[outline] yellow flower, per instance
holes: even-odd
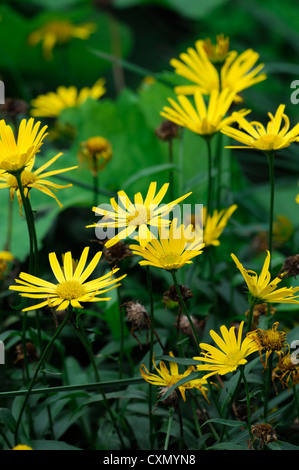
[[[256,121],[248,122],[241,114],[235,115],[235,120],[238,124],[241,130],[228,126],[222,127],[221,132],[244,145],[241,146],[229,146],[225,148],[238,148],[253,149],[261,151],[265,153],[283,149],[289,146],[293,142],[299,142],[299,122],[293,129],[289,130],[290,126],[289,117],[284,113],[285,105],[280,104],[274,116],[270,112],[268,115],[270,119],[265,129],[262,123]]]
[[[32,108],[31,115],[35,117],[51,117],[55,118],[59,116],[64,109],[74,107],[80,106],[89,98],[96,100],[105,94],[106,90],[104,86],[105,80],[99,78],[91,88],[85,87],[78,91],[78,89],[74,86],[67,87],[63,86],[59,86],[56,90],[56,92],[49,92],[44,95],[40,95],[31,101]]]
[[[63,260],[63,266],[61,267],[54,252],[49,254],[49,260],[51,268],[58,282],[55,284],[29,274],[21,272],[18,279],[15,280],[17,284],[9,287],[11,290],[18,291],[22,297],[37,299],[43,299],[41,303],[22,309],[25,311],[41,308],[45,306],[54,307],[59,311],[67,309],[69,305],[75,308],[83,308],[81,303],[90,302],[107,301],[111,298],[101,297],[98,296],[120,285],[119,282],[127,275],[123,275],[115,279],[111,278],[119,269],[114,269],[99,278],[85,282],[90,276],[97,266],[103,252],[97,252],[85,269],[85,267],[89,251],[89,247],[85,247],[75,269],[71,252],[65,253]]]
[[[223,231],[227,225],[229,219],[237,208],[237,204],[233,204],[227,209],[223,209],[219,211],[215,209],[212,214],[207,216],[207,208],[203,206],[202,220],[197,221],[194,217],[189,221],[192,223],[194,232],[199,236],[202,236],[205,247],[212,245],[217,246],[221,245],[219,239]]]
[[[69,187],[73,184],[63,185],[59,185],[50,181],[46,178],[78,168],[77,166],[44,172],[51,165],[63,154],[61,152],[39,168],[33,171],[33,167],[35,162],[35,156],[31,159],[26,168],[21,174],[21,180],[25,196],[26,197],[30,197],[30,190],[34,188],[55,199],[59,206],[62,207],[62,205],[51,189],[55,190]],[[20,213],[21,215],[22,203],[22,199],[17,180],[15,176],[4,172],[0,172],[0,188],[9,188],[12,201],[16,192],[20,208]]]
[[[34,123],[34,119],[30,118],[29,120],[23,119],[19,125],[17,141],[16,140],[11,126],[6,124],[4,120],[0,120],[0,170],[3,170],[9,173],[19,172],[23,171],[26,166],[29,162],[39,150],[47,133],[45,132],[48,126],[44,126],[41,130],[39,130],[41,122]]]
[[[154,385],[162,387],[162,396],[170,388],[184,378],[191,374],[194,370],[193,366],[189,367],[182,375],[179,372],[178,364],[169,360],[170,369],[168,369],[163,361],[160,361],[159,368],[156,365],[154,356],[152,360],[154,367],[158,374],[150,373],[144,364],[141,365],[140,370],[142,377],[148,382]],[[187,389],[191,389],[195,388],[200,390],[205,399],[207,399],[207,393],[208,389],[203,386],[207,384],[207,381],[203,379],[193,379],[192,381],[186,382],[178,387],[184,401],[186,401],[186,397],[185,394]],[[169,352],[169,357],[174,357],[173,353]]]
[[[112,147],[109,141],[103,137],[99,136],[89,137],[86,142],[82,142],[78,153],[79,161],[82,162],[86,159],[90,170],[92,174],[96,175],[98,171],[103,170],[112,157]]]
[[[172,59],[170,63],[174,68],[176,73],[191,82],[191,84],[174,87],[177,94],[192,95],[199,91],[204,94],[209,94],[213,91],[227,88],[236,95],[247,88],[266,79],[265,73],[260,73],[265,65],[261,64],[255,67],[255,65],[259,58],[259,55],[251,49],[246,50],[240,54],[235,51],[229,52],[220,70],[220,78],[217,68],[212,62],[209,56],[209,47],[207,51],[207,42],[198,39],[195,44],[195,49],[190,47],[186,52],[180,54],[180,60],[176,59]],[[224,51],[228,46],[223,43]]]
[[[284,287],[277,289],[277,285],[282,281],[283,275],[281,277],[277,277],[271,281],[271,276],[269,271],[270,259],[270,252],[267,250],[267,255],[261,272],[259,276],[253,271],[245,269],[234,254],[231,255],[242,275],[243,276],[248,288],[248,292],[250,299],[250,303],[257,304],[265,302],[268,303],[299,303],[297,299],[299,296],[294,296],[295,293],[299,291],[299,287],[294,288],[292,287]]]
[[[211,39],[209,38],[205,39],[203,42],[204,49],[208,56],[211,62],[218,64],[219,63],[223,63],[228,54],[229,50],[229,38],[224,36],[224,34],[221,34],[216,36],[216,44],[212,44]]]
[[[40,28],[29,35],[28,41],[29,45],[34,46],[41,42],[43,46],[43,55],[46,60],[51,60],[53,57],[53,50],[56,44],[59,45],[64,45],[70,42],[74,38],[78,38],[86,41],[96,29],[96,24],[92,23],[87,23],[80,25],[74,25],[68,20],[55,20],[47,23]]]
[[[3,274],[6,270],[9,262],[13,261],[14,257],[13,256],[9,251],[0,251],[0,278],[1,280],[3,278]]]
[[[93,210],[96,214],[105,216],[102,220],[96,224],[91,225],[86,227],[110,228],[115,229],[115,228],[122,229],[119,233],[106,242],[105,246],[109,248],[120,240],[130,236],[136,230],[138,230],[139,243],[144,247],[152,238],[156,238],[154,234],[149,230],[148,226],[157,228],[162,225],[169,225],[169,220],[162,218],[170,213],[174,206],[191,194],[191,192],[169,203],[161,205],[160,204],[168,189],[169,183],[164,184],[156,195],[157,182],[152,182],[144,200],[140,192],[135,195],[133,204],[124,191],[118,191],[118,201],[123,207],[117,204],[115,198],[111,198],[110,201],[112,208],[111,210],[107,210],[100,207],[93,207]]]
[[[18,444],[18,445],[12,448],[11,450],[33,450],[32,448],[26,445],[22,444]]]
[[[193,359],[205,362],[205,364],[195,366],[198,371],[210,371],[203,378],[205,379],[215,374],[224,375],[237,369],[238,366],[247,364],[247,357],[259,349],[254,340],[247,338],[246,336],[242,342],[242,334],[244,322],[242,321],[239,327],[237,336],[236,337],[234,325],[228,330],[226,326],[222,325],[220,328],[222,338],[214,331],[210,329],[210,335],[219,348],[205,343],[200,343],[200,347],[207,352],[199,357],[194,357]]]
[[[279,327],[279,322],[275,322],[269,330],[263,330],[259,328],[254,331],[247,333],[247,338],[254,340],[259,350],[260,357],[261,361],[265,368],[267,367],[267,362],[268,358],[272,352],[276,352],[280,356],[285,350],[287,346],[286,339],[286,333],[282,331],[277,331],[278,325]],[[266,350],[265,360],[263,360],[262,355],[262,350]]]
[[[237,113],[246,114],[250,111],[242,110],[230,116],[225,117],[235,97],[235,93],[230,91],[228,88],[220,92],[212,89],[207,106],[201,92],[196,91],[194,95],[194,101],[195,107],[185,95],[179,95],[177,97],[179,104],[171,98],[167,98],[172,107],[165,106],[160,114],[167,119],[202,136],[211,136],[221,130],[223,126],[226,126],[236,121],[236,117]]]
[[[150,265],[170,271],[179,269],[185,265],[192,263],[191,259],[201,254],[204,246],[201,237],[194,236],[191,224],[186,228],[183,224],[179,225],[177,219],[173,219],[169,228],[167,227],[159,227],[159,236],[160,240],[154,239],[152,240],[144,247],[140,245],[130,245],[129,247],[134,254],[141,256],[144,259],[138,263],[141,265]]]

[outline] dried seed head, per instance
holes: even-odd
[[[190,336],[194,335],[194,334],[187,316],[185,315],[178,315],[176,318],[175,326],[177,330],[184,334],[188,336]],[[199,320],[193,316],[191,314],[191,319],[195,328],[198,334],[203,329],[205,322],[204,320]]]
[[[125,243],[121,241],[119,241],[119,242],[112,246],[108,248],[105,247],[103,251],[105,257],[107,261],[111,264],[116,264],[126,258],[132,256],[132,252],[128,245]]]
[[[141,350],[142,346],[138,338],[135,334],[136,329],[140,334],[141,330],[146,330],[147,334],[151,324],[149,316],[144,306],[137,301],[130,301],[123,304],[126,309],[127,316],[127,320],[130,324],[131,327],[130,330],[131,335],[137,340]]]
[[[254,330],[258,327],[259,320],[261,316],[267,316],[268,314],[268,310],[271,315],[275,315],[276,309],[269,304],[265,303],[261,303],[254,306],[252,324],[251,329]],[[248,309],[245,313],[247,319],[249,314],[249,310]]]
[[[277,441],[277,437],[274,429],[270,424],[264,423],[260,423],[252,426],[252,433],[254,437],[254,440],[258,439],[260,440],[262,445],[267,444],[274,441]]]
[[[172,285],[163,295],[163,302],[165,306],[166,307],[170,307],[174,305],[175,305],[176,307],[179,302],[179,297],[176,290],[175,285]],[[189,299],[193,297],[193,295],[192,291],[188,288],[182,285],[179,285],[180,290],[182,298],[183,298],[184,302]]]
[[[278,277],[282,278],[283,277],[295,277],[295,280],[297,275],[299,275],[299,254],[297,254],[293,256],[290,256],[285,260],[281,269],[278,275]]]
[[[155,129],[155,133],[157,137],[163,141],[170,141],[174,138],[177,138],[179,126],[171,121],[167,120],[165,120]]]
[[[177,404],[178,400],[178,395],[176,390],[173,390],[170,395],[163,400],[164,399],[162,399],[162,403],[166,404],[170,406],[174,406]],[[161,399],[166,393],[169,389],[171,387],[164,386],[166,387],[160,387],[158,395],[158,399]]]
[[[28,362],[32,362],[38,360],[38,356],[37,351],[35,345],[31,342],[26,342],[26,355]],[[16,357],[13,363],[16,364],[24,366],[24,353],[23,344],[17,344],[15,348],[15,355]]]
[[[20,114],[27,114],[29,108],[28,104],[24,101],[20,99],[16,98],[5,98],[5,103],[0,105],[0,112],[5,115],[9,118],[14,118]]]

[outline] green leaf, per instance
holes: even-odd
[[[218,418],[212,418],[204,422],[204,426],[205,425],[209,423],[215,423],[220,424],[231,427],[246,427],[246,423],[242,422],[242,421],[226,419]]]
[[[32,442],[32,446],[33,450],[83,450],[79,448],[62,441],[48,440],[33,440]]]
[[[14,432],[16,427],[16,423],[15,419],[12,414],[10,410],[6,408],[0,408],[0,423],[4,424],[11,432]]]

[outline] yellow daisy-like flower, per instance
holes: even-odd
[[[111,159],[113,154],[112,151],[112,147],[109,141],[103,137],[99,136],[91,137],[81,144],[78,154],[79,161],[82,162],[86,160],[89,168],[92,174],[96,175],[98,171],[103,170]]]
[[[3,170],[9,173],[19,172],[23,171],[29,162],[39,150],[47,133],[46,132],[47,126],[45,126],[40,129],[40,122],[34,123],[34,119],[30,118],[29,120],[23,119],[19,125],[17,141],[16,140],[11,126],[6,124],[4,120],[0,120],[0,170]]]
[[[197,221],[195,217],[191,217],[190,221],[193,227],[194,232],[198,234],[198,236],[202,236],[205,247],[212,245],[215,246],[219,246],[220,244],[219,238],[224,230],[228,223],[229,219],[238,207],[235,203],[227,209],[223,209],[219,211],[215,209],[212,214],[207,216],[207,208],[203,206],[202,216],[202,220]]]
[[[270,119],[266,127],[266,129],[262,123],[256,121],[248,122],[241,114],[235,115],[235,120],[241,129],[236,129],[228,125],[222,128],[221,132],[244,145],[240,146],[228,146],[225,148],[238,148],[253,149],[261,151],[265,153],[270,152],[277,151],[290,146],[291,143],[299,141],[299,123],[290,130],[290,124],[288,116],[284,113],[285,105],[280,104],[274,116],[270,112],[268,115]]]
[[[138,233],[138,239],[141,246],[145,246],[151,239],[156,238],[154,233],[148,228],[169,225],[169,220],[165,216],[169,214],[174,207],[176,205],[191,194],[191,192],[167,204],[161,204],[169,186],[169,183],[165,183],[156,195],[157,183],[153,181],[150,185],[144,200],[140,192],[135,195],[133,204],[124,191],[118,191],[118,201],[121,205],[117,204],[115,198],[111,198],[110,201],[112,207],[110,211],[99,206],[92,209],[97,215],[104,215],[102,221],[86,227],[122,229],[119,233],[106,242],[105,246],[109,248],[121,240],[132,235],[137,229]]]
[[[177,95],[178,103],[171,98],[167,98],[172,107],[165,106],[160,114],[165,118],[202,136],[211,136],[221,130],[223,126],[227,126],[236,121],[236,114],[246,115],[249,111],[245,110],[241,110],[229,116],[225,117],[235,97],[235,93],[230,91],[228,88],[220,92],[217,90],[212,90],[209,99],[208,105],[206,105],[202,92],[196,91],[194,95],[194,106],[186,96],[182,95]]]
[[[24,444],[18,444],[18,445],[12,448],[11,450],[33,450],[32,448]]]
[[[105,83],[105,79],[98,79],[91,88],[85,87],[78,91],[78,89],[74,86],[67,87],[63,86],[59,86],[56,90],[56,92],[49,92],[43,95],[40,95],[31,101],[32,108],[31,111],[31,115],[35,117],[50,117],[57,118],[64,109],[74,107],[80,106],[89,98],[96,100],[105,94],[106,90],[104,85]]]
[[[96,29],[96,23],[87,23],[79,25],[72,24],[70,20],[55,20],[47,23],[40,28],[29,35],[28,41],[29,45],[34,46],[41,42],[43,47],[43,53],[45,60],[51,60],[53,57],[53,50],[56,44],[59,45],[64,45],[70,42],[74,38],[78,38],[86,41]]]
[[[97,252],[88,265],[85,267],[89,251],[89,247],[85,247],[77,264],[75,270],[71,252],[64,253],[63,262],[63,266],[60,266],[55,253],[49,253],[49,260],[52,271],[58,282],[55,284],[29,274],[21,272],[18,279],[15,280],[17,284],[9,287],[9,289],[16,291],[23,297],[35,299],[43,299],[42,302],[26,308],[23,311],[38,309],[47,306],[55,308],[58,311],[64,310],[71,306],[75,308],[83,308],[81,303],[89,302],[108,301],[110,298],[99,296],[120,285],[120,281],[127,275],[125,274],[115,279],[111,277],[120,269],[114,269],[99,278],[85,282],[91,275],[97,266],[103,252]]]
[[[180,54],[180,60],[176,59],[172,59],[170,63],[175,68],[175,73],[189,80],[192,84],[174,87],[177,94],[192,95],[199,91],[204,94],[210,94],[214,90],[218,90],[228,88],[236,95],[245,89],[266,79],[266,74],[260,73],[264,66],[263,64],[256,66],[255,65],[259,59],[259,54],[250,49],[246,50],[240,54],[235,51],[231,51],[227,54],[224,62],[220,70],[220,77],[216,66],[212,62],[209,56],[210,49],[207,46],[207,42],[199,39],[195,44],[195,49],[190,47],[186,52]],[[225,43],[224,51],[228,47]]]
[[[169,370],[163,361],[160,361],[158,369],[155,362],[154,356],[152,361],[157,374],[150,373],[144,364],[141,365],[140,370],[142,377],[148,382],[154,385],[162,387],[162,395],[170,388],[184,378],[191,374],[195,369],[193,366],[189,367],[182,375],[179,372],[178,364],[169,360]],[[204,379],[193,379],[192,381],[186,382],[178,387],[184,401],[186,401],[186,390],[195,388],[199,390],[207,401],[207,393],[208,389],[204,386],[208,382]],[[169,352],[169,357],[174,357],[173,353]]]
[[[3,275],[7,269],[8,263],[14,260],[14,258],[11,252],[7,251],[0,251],[0,279],[4,278],[3,277]]]
[[[284,287],[277,289],[277,285],[282,281],[283,275],[272,280],[271,279],[271,275],[269,271],[270,259],[270,252],[267,250],[267,255],[261,272],[259,276],[253,271],[245,269],[243,266],[234,254],[231,255],[242,275],[248,287],[248,294],[250,298],[250,303],[254,304],[265,303],[299,303],[297,299],[299,295],[295,296],[294,294],[299,291],[299,287],[294,288],[292,287]]]
[[[49,167],[63,155],[60,153],[39,168],[33,171],[33,167],[35,162],[35,157],[31,159],[25,170],[21,174],[21,181],[25,196],[26,197],[30,197],[30,190],[34,188],[55,199],[59,206],[62,207],[62,205],[53,192],[59,189],[63,189],[72,186],[72,184],[62,185],[57,184],[50,181],[47,178],[72,170],[78,168],[78,166],[44,172]],[[11,199],[13,200],[16,192],[18,200],[21,214],[22,204],[22,199],[18,184],[16,177],[12,174],[1,172],[0,175],[0,188],[9,188],[10,190]]]
[[[144,259],[138,263],[141,265],[150,265],[170,271],[176,270],[182,267],[186,264],[192,263],[191,259],[201,254],[204,247],[201,237],[194,236],[191,224],[186,228],[183,224],[179,225],[177,219],[172,220],[170,227],[159,227],[159,239],[153,239],[144,247],[140,245],[130,245],[129,247],[134,254],[141,256]]]
[[[276,352],[279,356],[285,352],[287,346],[286,339],[286,333],[282,331],[277,331],[278,325],[279,327],[279,322],[275,322],[269,330],[263,330],[259,328],[253,331],[247,333],[247,337],[254,340],[259,350],[260,357],[261,361],[265,368],[267,367],[267,362],[269,357],[272,352]],[[265,360],[263,360],[262,355],[262,351],[266,350]]]
[[[195,366],[198,371],[209,371],[203,378],[205,379],[215,374],[224,375],[237,369],[241,365],[245,365],[247,362],[247,357],[259,349],[254,340],[246,337],[242,341],[242,335],[244,322],[241,322],[236,337],[234,325],[228,330],[226,326],[222,325],[220,328],[222,339],[215,331],[211,330],[210,335],[219,348],[205,343],[200,343],[200,347],[207,352],[201,356],[192,358],[204,362],[206,363]]]

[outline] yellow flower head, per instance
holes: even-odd
[[[195,369],[192,365],[182,374],[179,373],[178,363],[169,361],[170,368],[168,369],[163,361],[160,361],[159,368],[156,365],[154,357],[152,361],[157,374],[150,373],[144,364],[141,365],[140,370],[142,377],[148,382],[152,384],[157,386],[161,386],[164,393],[170,388],[184,378],[191,374]],[[207,401],[207,393],[208,389],[204,386],[208,382],[204,379],[193,379],[192,381],[186,382],[178,387],[184,401],[186,401],[186,397],[185,394],[187,389],[191,389],[195,388],[199,390]],[[173,353],[169,352],[169,357],[174,357]]]
[[[205,39],[203,42],[203,46],[205,51],[211,62],[218,64],[219,63],[223,63],[229,51],[229,38],[224,36],[224,34],[221,34],[216,36],[216,44],[213,44],[210,38]]]
[[[17,139],[16,140],[11,126],[6,124],[4,120],[0,120],[0,170],[10,173],[20,172],[24,170],[26,166],[29,162],[39,150],[47,133],[45,132],[48,126],[44,126],[41,130],[39,130],[41,122],[34,123],[34,119],[30,118],[29,120],[23,119],[19,126]]]
[[[222,339],[215,331],[211,330],[210,335],[219,348],[205,343],[200,343],[200,347],[207,352],[199,357],[194,357],[194,359],[205,362],[205,364],[197,365],[196,369],[200,371],[207,371],[208,373],[203,378],[207,378],[215,374],[224,375],[237,369],[238,366],[247,364],[246,357],[258,350],[258,347],[254,341],[246,336],[242,342],[242,334],[244,322],[241,322],[239,328],[237,337],[236,335],[234,326],[228,330],[223,324],[220,328]]]
[[[188,80],[191,84],[174,87],[177,94],[192,95],[199,91],[204,94],[209,94],[213,91],[227,88],[236,95],[247,88],[266,79],[265,73],[260,73],[264,66],[263,64],[255,66],[259,58],[259,54],[250,49],[246,50],[239,55],[235,50],[228,53],[220,70],[220,78],[216,65],[212,64],[213,53],[207,42],[199,39],[195,44],[195,49],[190,47],[186,52],[180,54],[180,60],[176,59],[172,59],[170,63],[174,68],[176,74],[181,76]],[[217,40],[219,44],[218,50],[222,51],[222,55],[228,47],[228,39]]]
[[[14,260],[14,258],[12,254],[8,251],[0,251],[0,279],[4,278],[3,277],[3,275],[7,269],[8,265],[8,263]]]
[[[267,363],[268,358],[272,352],[276,352],[280,356],[285,350],[287,346],[286,339],[286,333],[282,331],[277,331],[278,325],[279,327],[279,322],[275,322],[272,326],[272,328],[267,330],[263,330],[259,328],[254,331],[247,333],[247,337],[254,340],[259,350],[261,361],[266,369]],[[263,360],[262,355],[262,351],[266,351],[265,361]]]
[[[277,277],[271,281],[271,275],[269,271],[270,259],[270,252],[267,250],[267,255],[261,272],[259,276],[253,271],[245,269],[234,254],[231,255],[242,275],[243,276],[248,288],[248,293],[250,300],[253,304],[257,304],[265,302],[268,303],[299,303],[297,299],[299,296],[295,296],[294,294],[299,291],[299,287],[294,288],[292,287],[284,287],[277,289],[277,285],[281,282],[283,276]]]
[[[103,170],[112,157],[112,147],[109,141],[103,137],[99,136],[91,137],[81,144],[80,149],[78,153],[78,157],[80,162],[87,161],[90,170],[92,174],[96,175],[98,171]]]
[[[186,96],[182,95],[177,95],[178,103],[171,98],[167,98],[172,107],[165,106],[160,114],[167,119],[191,131],[204,137],[213,135],[222,129],[223,126],[227,126],[236,121],[236,114],[246,115],[249,111],[241,110],[238,113],[225,117],[236,95],[227,88],[220,92],[217,90],[212,90],[209,99],[208,105],[206,105],[202,92],[196,91],[194,95],[194,106]]]
[[[169,225],[167,218],[162,218],[170,213],[174,206],[191,194],[191,192],[167,204],[160,204],[167,191],[169,183],[165,183],[156,195],[157,183],[153,181],[150,185],[144,200],[140,192],[135,195],[133,204],[124,191],[118,191],[118,201],[120,205],[116,202],[115,198],[110,198],[111,209],[107,210],[99,206],[92,209],[97,215],[103,215],[104,217],[101,221],[88,227],[109,228],[116,229],[122,229],[118,234],[106,242],[105,246],[109,248],[120,240],[130,236],[137,230],[140,244],[144,247],[152,238],[156,238],[153,232],[150,231],[149,226],[155,228],[164,225]]]
[[[41,42],[43,46],[43,53],[45,60],[51,60],[53,57],[53,50],[56,44],[59,45],[64,45],[70,42],[74,38],[78,38],[86,41],[96,29],[96,23],[87,23],[80,25],[74,25],[68,20],[55,20],[47,23],[40,28],[29,35],[28,41],[29,45],[34,46]]]
[[[18,444],[18,445],[12,448],[11,450],[33,450],[32,448],[26,445],[22,444]]]
[[[170,227],[159,227],[159,239],[153,239],[144,247],[140,245],[130,245],[130,248],[134,254],[141,256],[144,259],[138,263],[141,265],[150,265],[170,271],[179,269],[185,265],[192,263],[191,259],[201,254],[204,246],[201,237],[194,236],[191,224],[186,228],[183,224],[179,225],[177,219],[172,220]]]
[[[74,271],[74,261],[70,252],[65,253],[63,260],[63,266],[60,266],[55,253],[49,253],[49,260],[51,268],[58,282],[55,284],[29,274],[21,272],[18,279],[15,280],[17,284],[9,287],[11,290],[18,291],[22,297],[37,299],[43,299],[41,303],[23,309],[23,311],[33,310],[47,306],[55,308],[59,311],[67,309],[69,305],[75,308],[83,308],[81,303],[90,302],[107,301],[111,298],[101,297],[98,296],[120,285],[119,282],[127,275],[123,275],[116,279],[112,277],[118,270],[118,268],[112,270],[99,278],[85,282],[90,276],[97,266],[103,252],[98,252],[86,267],[85,267],[89,251],[89,247],[85,247],[83,251]]]
[[[274,116],[270,112],[268,115],[270,119],[266,127],[261,123],[256,121],[248,122],[241,114],[235,115],[235,120],[241,129],[235,129],[229,125],[222,128],[220,131],[244,145],[240,146],[227,146],[226,148],[246,148],[258,150],[267,153],[280,150],[284,148],[289,147],[291,143],[299,141],[299,123],[290,130],[290,124],[289,119],[284,112],[285,105],[280,104]]]
[[[229,219],[237,208],[237,205],[233,204],[227,209],[223,209],[219,211],[216,208],[211,215],[207,215],[207,208],[203,206],[202,220],[197,221],[195,217],[191,218],[190,222],[192,223],[193,229],[198,236],[202,236],[205,247],[212,245],[215,246],[219,246],[220,244],[219,238],[227,225]]]
[[[62,207],[62,205],[53,192],[54,191],[72,186],[72,184],[64,185],[60,185],[52,182],[45,178],[47,178],[78,168],[77,166],[44,172],[47,168],[53,164],[57,159],[61,157],[62,153],[61,152],[39,168],[33,171],[33,167],[35,162],[35,157],[33,157],[25,169],[21,174],[21,180],[25,196],[26,197],[30,197],[30,190],[34,188],[55,199],[59,206]],[[0,175],[0,188],[9,188],[10,191],[12,201],[16,192],[20,209],[20,214],[21,214],[22,204],[22,199],[18,184],[16,177],[12,174],[1,172]]]
[[[56,92],[49,92],[44,95],[40,95],[31,101],[32,108],[31,115],[35,117],[50,117],[57,118],[64,109],[74,107],[80,106],[89,98],[96,100],[105,94],[106,90],[104,85],[106,80],[99,78],[91,88],[85,87],[78,91],[78,89],[74,86],[67,87],[61,86],[57,88]]]

